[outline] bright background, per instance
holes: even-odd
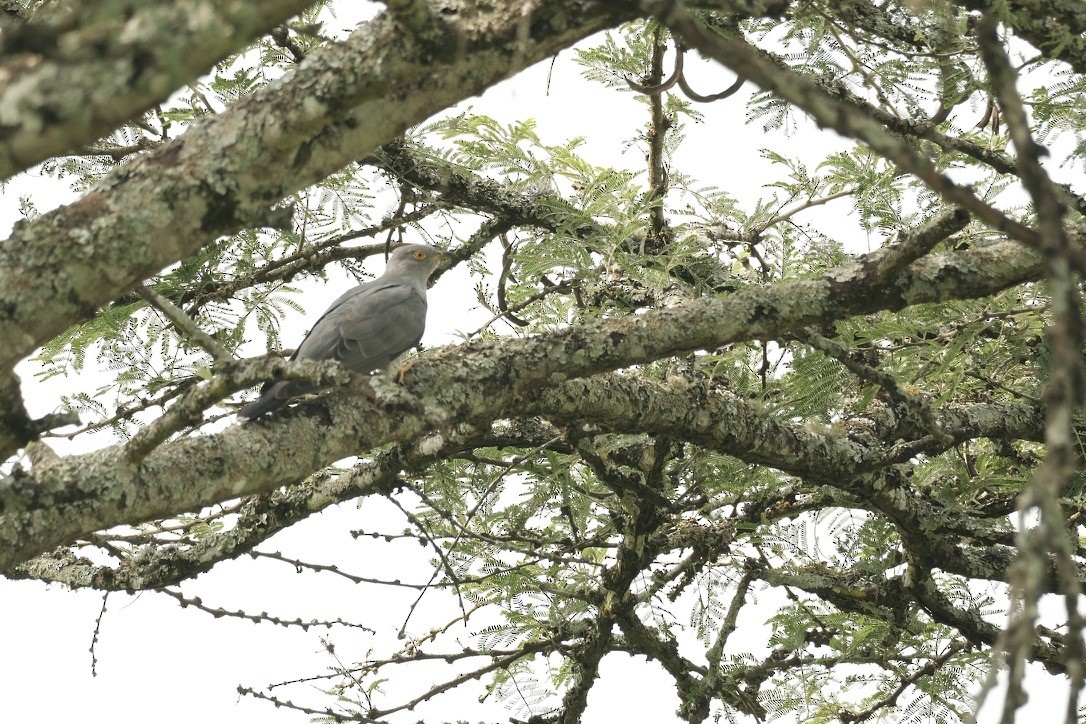
[[[68,590],[58,585],[0,579],[0,721],[151,721],[167,724],[204,720],[247,724],[308,721],[308,716],[237,695],[238,684],[260,689],[268,684],[313,675],[337,663],[320,642],[326,631],[214,618],[158,593],[110,594],[95,650],[97,676],[92,676],[91,644],[103,599],[101,592]],[[382,632],[376,639],[363,632],[335,631],[336,654],[344,663],[364,658],[366,649],[400,627],[417,594],[414,590],[352,583],[336,576],[297,572],[288,564],[246,558],[225,562],[181,588],[187,597],[199,596],[209,606],[286,618],[362,620]],[[584,155],[593,163],[643,170],[643,146],[631,143],[646,124],[648,113],[630,94],[609,92],[582,79],[573,52],[568,50],[448,112],[471,110],[509,123],[533,117],[545,144],[585,136]],[[726,190],[750,209],[778,173],[758,152],[772,146],[814,165],[848,143],[803,121],[787,142],[763,136],[759,123],[745,124],[749,87],[729,99],[699,108],[706,122],[686,125],[687,139],[674,158],[671,167]],[[350,536],[349,531],[398,533],[402,515],[386,501],[368,497],[360,508],[351,502],[318,514],[276,536],[258,548],[315,563],[336,560],[350,574],[423,583],[430,577],[430,552],[413,543],[387,544]],[[604,658],[600,680],[590,696],[585,722],[672,722],[679,702],[670,679],[657,664],[615,655]],[[491,314],[478,308],[465,272],[448,273],[431,292],[426,347],[456,342],[457,332],[477,329]],[[8,183],[0,194],[0,232],[4,237],[18,217],[19,197],[31,195],[41,213],[75,198],[62,184],[31,172]],[[403,716],[402,721],[501,720],[527,717],[492,699],[480,705],[473,694],[450,694]],[[861,252],[882,242],[862,235],[853,219],[842,219],[849,202],[839,200],[796,217]],[[87,390],[95,388],[94,376],[37,384],[33,362],[18,367],[32,417],[55,411],[74,383]],[[336,276],[299,298],[308,309],[283,332],[286,346],[301,338],[315,316],[353,282]],[[1044,675],[1031,677],[1032,700],[1022,720],[1045,721],[1061,716],[1065,694]],[[421,636],[454,612],[446,593],[431,592],[409,620],[408,636]],[[775,595],[762,592],[759,606],[745,606],[739,633],[750,650],[764,654],[765,626],[753,614],[771,615]],[[698,91],[710,94],[732,83],[731,73],[688,56],[688,78]],[[375,10],[373,4],[341,2],[329,28],[346,28]],[[429,688],[425,669],[399,670],[411,689]],[[88,441],[97,446],[110,443],[107,432]],[[382,263],[377,259],[369,270],[379,272]]]

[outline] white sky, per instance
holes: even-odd
[[[236,694],[238,683],[259,689],[269,683],[314,674],[333,663],[320,644],[321,633],[211,618],[160,594],[111,595],[96,651],[98,677],[91,677],[90,641],[102,599],[101,593],[0,579],[0,721],[58,721],[123,722],[145,719],[165,724],[204,720],[247,724],[309,721],[307,716]],[[544,142],[555,143],[580,135],[590,139],[583,152],[595,163],[643,168],[643,150],[628,143],[646,123],[645,106],[582,81],[572,51],[565,51],[554,64],[542,63],[461,106],[508,121],[535,117]],[[415,595],[412,591],[351,584],[328,576],[296,573],[286,564],[245,559],[224,563],[181,589],[215,607],[267,613],[287,619],[335,618],[400,624]],[[360,508],[348,503],[294,526],[259,548],[314,562],[340,560],[349,573],[424,582],[429,577],[429,553],[414,544],[389,545],[352,540],[347,531],[359,529],[397,533],[401,515],[388,503],[371,497]],[[762,137],[759,125],[745,125],[744,92],[726,101],[698,108],[708,116],[705,124],[687,126],[688,141],[678,153],[673,167],[724,189],[751,206],[775,173],[758,153],[760,147],[781,144]],[[602,675],[589,700],[587,722],[672,722],[678,702],[673,685],[658,665],[612,656],[604,660]],[[432,291],[426,346],[454,342],[458,331],[475,329],[489,314],[465,314],[466,286],[448,275]],[[25,177],[10,183],[0,195],[0,231],[6,231],[17,217],[18,196],[32,192],[42,212],[70,198],[56,186]],[[469,696],[438,700],[442,707],[412,711],[403,721],[526,717],[492,702],[480,709]],[[814,164],[844,142],[807,124],[796,133],[785,149]],[[54,410],[69,381],[36,386],[30,364],[20,366],[32,415]],[[710,93],[730,85],[732,74],[689,57],[688,75],[699,92]],[[421,635],[451,609],[433,592],[412,619],[411,634]],[[1049,721],[1063,710],[1062,688],[1034,699],[1022,720]],[[772,595],[763,594],[763,605],[746,607],[743,633],[756,651],[765,633],[753,616],[771,609]],[[800,217],[799,222],[815,220],[828,232],[843,228],[838,216],[848,205],[839,201]],[[331,300],[351,283],[342,280],[314,289],[312,297]],[[336,652],[346,661],[363,658],[365,650],[352,651],[341,643]],[[358,647],[370,645],[366,635],[354,635]],[[298,337],[308,325],[301,317],[295,322]],[[853,244],[866,247],[866,240],[854,231]],[[308,311],[317,315],[325,305],[315,301]]]

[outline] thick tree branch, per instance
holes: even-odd
[[[713,33],[684,10],[677,7],[667,11],[662,18],[682,41],[807,112],[821,126],[831,128],[847,137],[856,138],[907,172],[916,176],[950,203],[964,208],[993,228],[1036,248],[1040,248],[1041,242],[1038,232],[1010,218],[978,197],[970,188],[957,184],[937,169],[934,163],[903,138],[888,130],[871,116],[844,101],[812,81],[787,68],[777,65],[760,51],[739,38]],[[1086,272],[1086,252],[1076,247],[1071,257],[1075,267]]]
[[[347,386],[356,392],[328,394],[321,402],[217,434],[161,445],[135,466],[116,447],[65,459],[46,468],[0,480],[0,570],[5,570],[53,546],[102,528],[167,516],[293,483],[335,460],[387,443],[414,439],[424,432],[462,421],[485,424],[520,409],[524,395],[560,381],[744,340],[779,337],[792,330],[833,319],[920,303],[987,295],[1034,277],[1040,272],[1037,256],[1007,242],[955,253],[923,257],[902,272],[894,283],[875,287],[859,283],[865,277],[862,263],[836,268],[821,278],[746,289],[724,298],[704,298],[666,309],[620,319],[598,321],[531,338],[458,346],[417,362],[402,389],[379,377],[361,379]]]
[[[214,238],[247,227],[288,223],[285,217],[272,218],[267,211],[279,199],[317,181],[399,135],[406,128],[508,76],[514,59],[537,62],[595,31],[633,17],[632,8],[620,12],[593,0],[551,0],[541,3],[525,1],[495,5],[488,13],[442,15],[447,45],[437,52],[402,47],[393,23],[378,17],[344,41],[313,52],[290,76],[248,96],[223,113],[197,125],[176,140],[116,168],[99,187],[75,203],[21,224],[0,248],[0,370],[6,370],[34,348],[172,262],[185,257]],[[520,38],[525,16],[531,20],[528,39]]]
[[[1020,534],[1020,561],[1012,570],[1011,582],[1022,605],[1012,616],[1007,632],[1008,683],[1003,712],[1003,721],[1013,721],[1015,710],[1026,702],[1022,685],[1026,661],[1035,636],[1034,625],[1049,563],[1048,554],[1054,554],[1068,613],[1067,662],[1072,694],[1065,720],[1070,724],[1078,720],[1078,699],[1086,674],[1083,661],[1082,617],[1078,610],[1080,585],[1075,571],[1074,546],[1067,531],[1067,519],[1058,502],[1081,466],[1074,420],[1081,408],[1085,386],[1082,356],[1084,336],[1078,280],[1072,270],[1073,254],[1063,224],[1064,209],[1039,159],[1048,152],[1034,141],[1022,100],[1016,89],[1016,75],[999,38],[997,19],[991,11],[984,13],[977,29],[981,56],[988,70],[992,89],[1006,122],[1017,152],[1019,172],[1037,214],[1041,250],[1045,256],[1046,280],[1051,299],[1052,321],[1047,336],[1052,358],[1052,368],[1046,391],[1045,459],[1019,504],[1023,513],[1035,508],[1042,514],[1037,528]]]
[[[665,435],[733,456],[747,463],[769,466],[799,477],[809,484],[832,487],[894,524],[912,555],[952,573],[1002,582],[1015,556],[1007,545],[961,546],[961,534],[979,542],[993,539],[993,526],[959,509],[950,509],[926,497],[914,495],[896,460],[896,446],[864,443],[832,431],[821,432],[795,427],[773,419],[750,402],[692,387],[666,386],[624,374],[569,382],[524,401],[523,408],[552,418],[558,423],[590,423],[603,432]],[[1040,406],[970,405],[941,410],[935,422],[946,434],[923,451],[935,455],[965,440],[981,437],[1037,440],[1044,434]],[[1045,566],[1040,577],[1045,591],[1058,590],[1055,567]],[[1086,578],[1080,566],[1069,573],[1075,580]],[[659,506],[653,496],[641,495],[646,504]],[[931,530],[931,520],[942,521],[938,531]]]
[[[215,64],[311,5],[313,0],[176,0],[152,3],[92,3],[93,12],[80,10],[71,26],[61,31],[32,24],[6,27],[1,42],[4,53],[0,67],[0,178],[7,178],[46,159],[80,148],[168,98],[176,89],[208,72]]]
[[[104,566],[76,556],[69,548],[38,557],[11,571],[8,577],[37,579],[62,583],[71,588],[89,587],[107,590],[146,590],[178,584],[212,568],[216,563],[245,554],[280,531],[334,504],[375,494],[387,494],[399,485],[401,472],[419,473],[436,460],[444,459],[466,449],[495,444],[539,444],[543,440],[503,437],[500,432],[451,434],[435,441],[427,437],[410,446],[394,446],[346,472],[334,476],[316,475],[295,486],[252,497],[241,505],[237,522],[227,530],[209,535],[190,544],[153,545],[141,550],[118,567]]]
[[[317,26],[278,25],[259,62],[288,74],[214,116],[187,127],[185,135],[118,149],[131,159],[75,205],[39,217],[31,205],[0,253],[0,355],[0,451],[26,450],[0,474],[0,576],[110,591],[160,591],[211,615],[292,625],[305,623],[207,604],[169,588],[246,554],[281,569],[461,605],[427,632],[408,635],[417,599],[398,631],[406,640],[351,661],[334,653],[328,671],[242,692],[338,720],[401,718],[456,687],[486,687],[493,697],[519,694],[540,724],[580,721],[611,654],[649,657],[664,667],[684,721],[818,711],[845,721],[871,720],[926,703],[940,716],[962,715],[969,670],[990,650],[1010,671],[1005,718],[1014,716],[1028,659],[1071,682],[1069,723],[1086,677],[1078,587],[1086,581],[1086,552],[1071,527],[1085,519],[1076,409],[1085,392],[1076,264],[1086,260],[1086,225],[1062,215],[1086,200],[1048,178],[1042,162],[1047,129],[1074,114],[1065,94],[1080,78],[1024,101],[996,25],[1043,14],[1027,0],[955,0],[985,6],[983,17],[950,5],[767,0],[388,0],[386,13],[348,38],[325,39]],[[529,303],[521,333],[424,351],[404,378],[351,375],[335,362],[290,362],[277,355],[234,361],[199,326],[235,336],[250,321],[269,331],[281,306],[265,292],[323,265],[380,251],[356,239],[410,232],[441,236],[475,276],[490,271],[478,252],[504,243],[497,307],[508,314]],[[402,135],[404,128],[598,28],[651,14],[658,18],[582,55],[591,78],[607,83],[652,60],[648,184],[639,191],[626,176],[599,178],[564,146],[495,147],[487,126],[458,139],[455,159]],[[680,69],[665,81],[661,28],[706,37],[703,47],[771,90],[752,101],[778,121],[798,109],[870,146],[920,178],[847,172],[852,154],[815,170],[789,163],[788,201],[738,198],[667,168],[667,89],[688,89]],[[66,416],[29,420],[12,366],[41,342],[50,373],[97,351],[84,345],[102,333],[99,359],[121,364],[115,411],[100,392],[72,404],[99,408],[97,427],[123,425],[127,442],[62,458],[36,437]],[[387,550],[422,544],[435,566],[418,579],[267,548],[284,529],[349,499],[397,507],[407,525],[368,516],[350,535]],[[0,72],[22,58],[71,63],[56,39],[78,37],[94,12],[151,13],[135,0],[35,1],[30,6],[75,8],[68,15],[12,32],[0,6]],[[898,239],[867,255],[847,256],[836,233],[794,223],[793,214],[839,196]],[[265,417],[224,428],[234,393],[263,381],[304,378],[322,388]],[[177,326],[183,343],[147,349],[141,324],[112,325],[142,294]],[[981,93],[990,106],[992,139],[934,127]],[[519,160],[553,172],[585,205],[495,174]],[[278,200],[311,183],[303,225],[281,239],[232,229],[293,222]],[[786,10],[787,47],[804,40],[811,60],[769,53],[781,29],[735,19]],[[769,648],[752,656],[737,635],[769,593]],[[414,676],[417,662],[436,675],[401,699],[375,688],[382,679]],[[1003,632],[976,586],[1023,601]],[[1022,182],[1037,213],[992,203],[1000,188]],[[387,181],[401,193],[382,220],[359,221],[386,200],[364,189]],[[556,687],[538,707],[522,678],[545,670]],[[194,340],[218,359],[207,370],[176,378],[191,360]],[[340,694],[326,712],[279,686]],[[1057,0],[1046,16],[1086,24],[1071,0]],[[237,0],[163,0],[162,8],[225,6]],[[1034,607],[1042,593],[1066,593],[1066,612]],[[752,245],[763,274],[745,275],[739,244]],[[671,173],[683,182],[680,206],[662,205]],[[170,302],[143,288],[159,272],[171,283]],[[1078,40],[1051,24],[1042,31],[1077,54]],[[122,42],[113,36],[82,51],[93,60]],[[950,183],[980,176],[993,184],[986,193]],[[904,226],[917,193],[926,222]],[[833,685],[858,674],[870,685],[864,692]],[[1012,522],[1016,498],[1031,517]],[[1022,68],[1053,69],[1038,55]],[[682,639],[696,631],[701,653]],[[1016,153],[1001,151],[1008,130]]]
[[[428,0],[386,0],[385,4],[396,25],[415,39],[426,41],[432,40],[432,35],[437,26],[435,12]]]
[[[896,500],[894,491],[879,492],[886,480],[866,480],[862,477],[898,463],[895,446],[872,445],[829,430],[822,432],[785,424],[762,412],[757,405],[742,399],[708,391],[696,386],[663,385],[626,374],[577,380],[543,390],[536,395],[525,396],[523,409],[559,420],[576,420],[593,423],[610,432],[668,434],[733,456],[749,463],[769,466],[811,481],[831,486],[863,499],[874,496],[890,506],[885,512],[893,519],[896,510],[916,510],[913,502]],[[985,437],[1038,440],[1043,430],[1039,408],[1027,405],[981,405],[958,407],[940,411],[935,420],[946,433],[946,439],[924,451],[935,455],[966,439]],[[910,518],[921,518],[920,514],[910,513]]]
[[[1057,0],[1041,3],[1030,0],[955,0],[956,4],[971,10],[984,10],[994,14],[1009,11],[1009,17],[999,19],[1008,20],[1017,33],[1034,45],[1047,57],[1066,62],[1079,73],[1086,73],[1086,41],[1083,36],[1086,31],[1086,7],[1081,2]]]
[[[36,437],[31,428],[31,421],[23,400],[20,381],[14,372],[0,373],[0,459],[6,459],[17,450]]]

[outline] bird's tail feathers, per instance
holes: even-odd
[[[275,410],[284,405],[293,398],[316,389],[312,384],[293,382],[277,382],[266,389],[262,388],[262,394],[254,401],[239,410],[236,415],[241,418],[252,419]]]

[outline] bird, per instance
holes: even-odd
[[[318,320],[297,348],[290,359],[319,360],[337,359],[353,373],[369,373],[386,367],[402,354],[418,344],[424,332],[427,304],[426,300],[427,280],[449,253],[425,244],[405,244],[393,249],[382,276],[351,289],[336,299]],[[316,384],[305,381],[277,381],[264,384],[257,399],[237,411],[238,418],[252,419],[279,408],[294,398],[318,389]]]

